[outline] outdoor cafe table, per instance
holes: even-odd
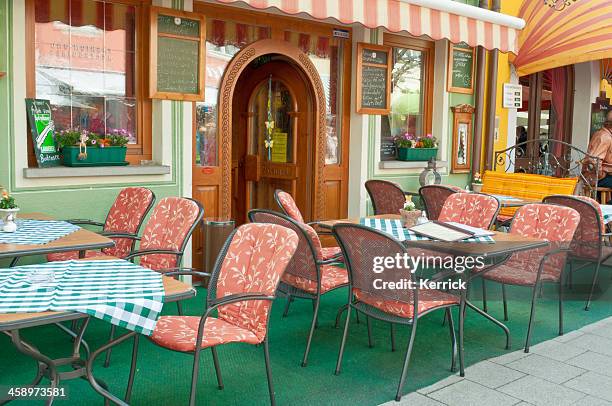
[[[492,237],[495,242],[446,242],[431,240],[416,240],[404,241],[410,244],[411,248],[418,248],[456,256],[473,257],[481,257],[494,262],[486,267],[485,271],[473,276],[461,276],[466,282],[468,289],[470,280],[487,272],[504,263],[513,254],[519,252],[547,246],[547,241],[528,237],[524,237],[496,231]],[[462,289],[461,294],[466,306],[469,307],[501,328],[506,336],[506,348],[509,349],[511,345],[509,330],[505,324],[496,319],[467,300],[466,291]],[[343,219],[319,222],[320,228],[331,229],[336,224],[349,222],[359,224],[361,219]],[[368,218],[389,219],[399,219],[400,215],[376,215]],[[458,275],[451,271],[446,276]]]
[[[92,231],[82,228],[80,228],[75,231],[44,244],[26,244],[0,243],[0,259],[8,258],[12,258],[11,266],[14,266],[20,257],[53,253],[72,251],[79,251],[79,256],[82,258],[87,250],[98,250],[104,248],[112,247],[114,244],[113,240]],[[46,215],[38,213],[20,215],[20,219],[43,220],[52,220],[52,218]]]
[[[90,315],[83,313],[68,311],[47,311],[45,312],[21,313],[0,313],[0,332],[9,336],[18,351],[38,361],[38,371],[35,379],[32,383],[19,387],[36,386],[44,375],[51,379],[50,375],[55,374],[61,379],[67,380],[78,378],[86,378],[94,390],[107,399],[117,404],[126,405],[129,399],[123,401],[108,391],[105,384],[94,377],[92,369],[94,361],[100,354],[134,336],[134,349],[132,361],[132,368],[135,364],[134,356],[137,349],[139,334],[131,330],[107,343],[92,353],[83,338],[85,330],[89,321]],[[70,357],[57,359],[51,359],[34,346],[23,340],[20,335],[20,329],[43,326],[54,324],[74,338],[73,351]],[[195,290],[191,286],[170,277],[162,276],[164,292],[164,304],[192,298],[195,294]],[[80,328],[75,332],[58,323],[66,321],[77,321],[84,319]],[[130,393],[133,378],[134,368],[131,369],[126,393]],[[71,365],[74,369],[67,372],[58,372],[58,367],[63,365]],[[86,260],[117,260],[117,257],[91,257]],[[82,358],[80,354],[81,345],[86,349],[87,358]],[[47,404],[52,404],[53,397],[47,399]],[[0,403],[4,403],[1,397]]]

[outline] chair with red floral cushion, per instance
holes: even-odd
[[[532,288],[532,299],[530,316],[525,344],[525,352],[529,352],[531,333],[534,320],[537,294],[542,283],[559,283],[559,335],[563,335],[563,292],[564,270],[571,243],[580,220],[580,214],[572,208],[555,205],[538,203],[525,205],[517,210],[512,221],[509,233],[521,237],[531,237],[545,240],[549,242],[548,246],[513,254],[502,264],[491,269],[486,267],[474,272],[485,280],[497,282],[506,285],[528,286]],[[505,314],[507,316],[507,310],[505,290],[502,290]]]
[[[275,398],[270,365],[268,341],[268,327],[270,312],[280,278],[291,259],[298,245],[298,237],[294,231],[274,224],[246,224],[239,227],[230,235],[221,251],[213,270],[208,288],[205,313],[201,316],[160,316],[150,340],[156,345],[174,351],[192,354],[194,357],[189,405],[196,405],[196,399],[199,365],[201,350],[211,348],[219,389],[223,387],[216,347],[223,344],[232,343],[263,344],[264,356],[271,404],[275,405]],[[179,271],[166,274],[172,276],[193,273]]]
[[[438,220],[439,215],[446,200],[451,195],[463,191],[462,189],[456,186],[448,185],[428,185],[420,187],[419,194],[423,203],[428,220]]]
[[[375,215],[390,214],[399,214],[399,210],[403,208],[406,201],[405,194],[401,186],[394,182],[383,180],[369,180],[365,182],[365,187],[370,197]]]
[[[456,295],[432,289],[426,289],[419,286],[417,273],[405,268],[385,268],[381,273],[374,270],[373,265],[381,263],[376,259],[401,257],[413,254],[411,250],[387,234],[371,228],[349,223],[341,223],[334,226],[333,231],[341,246],[348,270],[349,279],[348,307],[364,314],[369,317],[394,324],[411,326],[411,331],[405,355],[400,379],[396,394],[396,400],[400,401],[415,338],[418,320],[429,313],[443,308],[449,321],[451,344],[451,371],[455,370],[455,353],[459,350],[460,370],[463,377],[464,371],[463,364],[462,345],[457,346],[454,324],[450,308],[461,305],[461,298]],[[337,376],[340,372],[348,331],[351,311],[348,310],[335,372]],[[408,280],[415,286],[398,289],[381,288],[383,282]],[[463,312],[459,311],[460,325],[462,325]],[[462,339],[462,328],[459,332],[460,344]]]
[[[305,351],[302,362],[302,366],[306,366],[313,336],[318,317],[320,301],[322,295],[331,291],[348,285],[348,277],[346,269],[335,265],[338,261],[334,259],[324,260],[318,235],[313,228],[306,224],[298,222],[289,217],[273,211],[257,209],[249,211],[248,216],[250,221],[258,223],[270,223],[280,225],[295,231],[299,238],[298,247],[281,280],[278,290],[288,296],[287,304],[283,315],[286,315],[290,302],[290,298],[300,298],[312,300],[313,306],[313,317]]]
[[[203,216],[203,208],[200,203],[190,198],[174,197],[165,197],[158,202],[146,224],[141,237],[136,237],[118,233],[108,235],[112,237],[124,237],[140,241],[138,249],[131,252],[123,258],[130,261],[140,258],[139,265],[146,268],[163,273],[174,271],[180,268],[186,246],[195,228],[200,222]],[[105,367],[110,364],[111,349],[106,354]],[[110,340],[113,339],[116,326],[112,324],[111,329]],[[178,313],[182,314],[181,302],[177,302]]]
[[[131,237],[137,237],[142,224],[146,216],[153,205],[155,198],[154,193],[149,189],[142,187],[129,187],[121,190],[110,209],[104,223],[88,220],[76,219],[68,221],[74,224],[81,225],[90,225],[102,227],[101,235],[108,235],[118,233],[127,234]],[[136,239],[132,238],[118,237],[112,237],[115,245],[109,248],[105,248],[100,251],[86,251],[85,257],[104,256],[112,256],[120,258],[125,258],[134,248]],[[79,252],[75,251],[70,252],[47,254],[47,261],[59,261],[75,259],[79,258]]]
[[[288,193],[278,188],[274,193],[275,201],[285,215],[302,224],[306,224],[311,227],[316,228],[321,221],[316,221],[305,223],[303,217],[292,196]],[[336,247],[322,247],[323,258],[327,260],[334,258],[340,261],[342,260],[339,247],[335,246]],[[316,230],[319,235],[331,235],[331,232],[319,229]]]
[[[602,211],[599,203],[595,200],[589,197],[583,196],[559,195],[546,196],[543,200],[544,203],[555,204],[573,208],[580,214],[580,221],[572,242],[569,260],[569,266],[568,281],[571,287],[571,281],[573,272],[577,271],[595,262],[595,267],[590,292],[584,309],[589,311],[595,287],[597,283],[600,268],[612,255],[612,247],[605,244],[605,239],[611,235],[610,233],[605,233],[605,225]],[[581,261],[585,263],[574,269],[573,264],[574,261]]]
[[[441,209],[437,220],[443,222],[454,222],[463,224],[478,228],[489,229],[493,225],[500,208],[500,204],[498,199],[489,195],[477,193],[463,193],[454,193],[447,197]]]

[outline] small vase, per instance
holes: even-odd
[[[472,183],[472,188],[473,192],[480,193],[482,189],[483,185],[482,183]]]
[[[17,208],[12,208],[14,209],[0,209],[0,221],[1,219],[4,224],[6,222],[6,218],[10,215],[12,214],[13,215],[13,219],[16,219],[17,217],[17,212],[21,209]]]
[[[407,210],[400,209],[400,214],[402,219],[402,223],[404,227],[411,227],[417,224],[417,220],[421,215],[421,211],[419,210],[405,211]]]

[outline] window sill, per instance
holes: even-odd
[[[392,160],[388,161],[379,161],[379,169],[425,169],[427,166],[427,161],[407,161]],[[436,168],[444,168],[448,167],[448,161],[436,161]]]
[[[42,178],[89,177],[116,176],[162,175],[170,174],[170,166],[166,165],[128,165],[126,166],[109,166],[87,167],[69,167],[63,166],[43,168],[24,168],[24,177],[29,179]]]

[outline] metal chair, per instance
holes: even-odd
[[[140,241],[138,250],[133,250],[123,258],[133,262],[136,258],[140,259],[139,265],[146,268],[166,274],[172,271],[181,270],[185,272],[186,268],[180,268],[185,249],[190,238],[203,216],[204,210],[200,203],[190,198],[174,197],[166,197],[159,201],[146,224],[141,237],[120,233],[107,234],[110,238],[119,237]],[[104,366],[108,367],[110,363],[111,349],[106,354]],[[114,324],[111,328],[110,341],[114,336],[116,327]],[[181,302],[177,302],[178,313],[182,314]]]
[[[121,233],[128,234],[130,237],[113,237],[115,247],[105,248],[100,251],[87,251],[84,257],[107,256],[111,256],[121,258],[125,258],[134,248],[136,239],[132,237],[137,237],[143,222],[155,201],[155,194],[150,190],[143,187],[129,187],[121,190],[110,209],[103,224],[94,220],[76,219],[66,220],[73,224],[102,227],[100,234],[110,237],[112,234]],[[69,252],[47,254],[47,262],[79,259],[79,251],[73,251]]]
[[[365,187],[370,197],[375,215],[390,214],[399,214],[399,210],[403,208],[406,201],[405,194],[403,190],[397,183],[384,180],[369,180],[365,182]]]
[[[400,401],[415,338],[418,320],[429,313],[439,309],[444,309],[448,318],[452,348],[451,371],[455,370],[455,355],[458,350],[462,377],[464,373],[462,350],[463,330],[463,312],[459,310],[459,347],[457,343],[454,325],[450,308],[461,305],[460,296],[431,289],[420,289],[418,282],[418,276],[406,268],[396,269],[386,269],[381,273],[372,272],[376,258],[394,257],[410,254],[408,249],[398,241],[386,234],[364,226],[352,224],[338,224],[334,226],[333,231],[340,244],[348,268],[349,280],[348,311],[335,372],[336,376],[340,373],[348,332],[351,308],[363,313],[368,317],[395,324],[412,326],[395,399]],[[398,281],[404,279],[415,284],[414,289],[378,289],[376,280],[391,281]],[[371,342],[371,327],[368,323],[368,334]]]
[[[223,389],[223,384],[216,347],[223,344],[238,342],[256,345],[263,344],[264,356],[270,401],[275,406],[275,400],[269,354],[268,339],[268,325],[272,305],[280,278],[291,259],[298,245],[298,237],[294,231],[274,224],[244,224],[234,231],[226,242],[217,260],[209,283],[205,310],[202,316],[161,316],[150,339],[156,345],[172,350],[194,355],[189,405],[194,406],[196,402],[200,355],[203,349],[211,348],[219,389]],[[166,274],[173,276],[195,273],[179,271]],[[136,368],[134,355],[131,376]],[[217,317],[212,316],[216,310]],[[137,352],[137,343],[134,351]]]
[[[249,221],[259,223],[271,223],[286,227],[296,232],[299,238],[298,247],[281,280],[278,290],[288,296],[287,303],[283,315],[286,316],[292,298],[312,299],[313,309],[313,317],[301,366],[306,367],[313,337],[317,322],[321,296],[328,292],[348,285],[348,277],[346,269],[333,265],[339,261],[332,259],[324,260],[321,251],[321,244],[317,234],[314,229],[306,224],[301,224],[290,218],[274,211],[266,210],[252,210],[248,213]]]
[[[559,195],[552,195],[544,198],[543,203],[556,204],[572,208],[580,213],[580,222],[577,229],[571,244],[571,250],[568,261],[569,265],[568,284],[571,286],[573,272],[583,268],[591,263],[595,263],[595,267],[590,292],[584,309],[589,311],[595,287],[597,283],[600,268],[612,255],[612,247],[605,244],[605,238],[612,236],[612,233],[605,233],[605,226],[600,205],[597,201],[589,197],[581,196]],[[584,263],[574,270],[573,266],[573,261],[584,261]]]
[[[449,185],[426,185],[419,188],[419,193],[429,220],[438,220],[439,215],[446,200],[450,195],[463,191],[461,188]]]
[[[564,272],[567,256],[570,251],[570,244],[580,221],[580,214],[572,208],[548,204],[528,204],[518,209],[512,221],[510,233],[520,237],[530,237],[547,240],[550,244],[546,247],[539,248],[513,254],[502,264],[490,270],[485,267],[475,274],[488,281],[494,281],[502,284],[502,290],[504,310],[504,317],[507,321],[507,305],[505,285],[532,286],[532,299],[529,323],[525,345],[525,353],[529,352],[532,327],[535,316],[535,308],[538,292],[543,282],[559,283],[559,335],[563,335],[563,292]]]

